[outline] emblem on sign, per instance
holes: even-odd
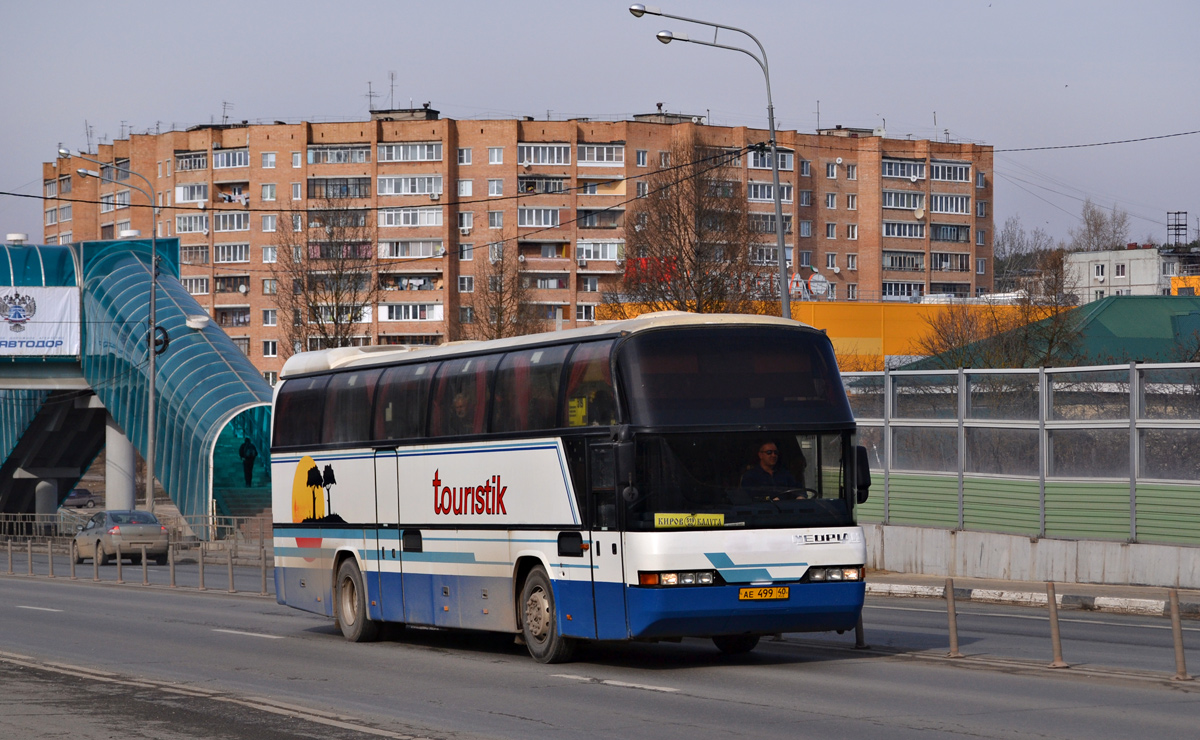
[[[32,296],[14,292],[0,297],[0,303],[3,307],[3,319],[9,324],[11,332],[25,332],[25,325],[36,313],[36,302]]]

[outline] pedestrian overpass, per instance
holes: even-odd
[[[147,441],[149,318],[152,251],[157,251],[156,321],[161,339],[155,374],[155,476],[184,517],[249,515],[270,506],[269,443],[271,388],[226,333],[208,321],[208,314],[178,282],[178,239],[139,239],[58,245],[4,245],[0,259],[0,513],[52,513],[105,448],[108,508],[131,508],[136,499],[133,449],[145,456]],[[250,485],[246,485],[238,449],[249,438],[259,453]]]

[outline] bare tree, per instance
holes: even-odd
[[[531,288],[528,275],[523,273],[514,246],[502,242],[488,245],[486,255],[477,255],[475,259],[475,273],[472,279],[472,291],[461,295],[460,332],[464,338],[482,340],[517,336],[536,332],[545,329],[545,320],[535,314],[537,306],[530,302]]]
[[[374,222],[368,210],[348,207],[343,199],[328,198],[316,200],[316,206],[308,210],[282,213],[275,234],[276,261],[270,266],[276,292],[277,320],[286,341],[282,351],[285,357],[298,351],[355,345],[365,333],[369,336],[373,320],[372,307],[380,302],[381,288],[378,276],[379,254],[376,246]]]
[[[1127,243],[1130,229],[1128,214],[1114,205],[1110,213],[1093,204],[1090,198],[1085,200],[1081,213],[1081,222],[1079,228],[1070,230],[1072,251],[1097,251],[1121,248]]]
[[[672,143],[668,160],[675,165],[656,172],[647,179],[647,194],[633,203],[628,214],[634,226],[626,229],[625,272],[615,292],[606,292],[603,298],[610,316],[621,319],[645,311],[679,310],[701,313],[726,312],[755,314],[764,310],[763,300],[776,293],[772,265],[777,264],[777,250],[768,242],[775,231],[773,214],[750,214],[738,170],[731,165],[736,154],[706,147],[694,131]]]
[[[1018,214],[1007,218],[995,241],[994,252],[995,292],[1004,293],[1020,290],[1029,277],[1036,274],[1039,254],[1055,247],[1053,238],[1045,231],[1038,226],[1027,233]]]

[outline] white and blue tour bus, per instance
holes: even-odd
[[[827,336],[798,322],[762,316],[661,313],[597,326],[493,341],[454,343],[434,348],[352,347],[297,354],[286,361],[276,390],[271,454],[277,602],[334,618],[350,641],[373,640],[384,623],[514,633],[540,662],[564,662],[581,640],[675,640],[689,636],[708,637],[727,654],[751,651],[763,634],[855,629],[864,599],[865,544],[854,506],[865,500],[869,479],[865,449],[854,446],[855,424]]]

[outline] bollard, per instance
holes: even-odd
[[[1179,681],[1189,681],[1193,678],[1187,674],[1184,647],[1179,608],[1178,594],[1176,589],[1169,589],[1169,596],[1172,630],[1174,641],[1176,668],[1176,674],[1172,680]]]
[[[14,572],[13,567],[13,562],[12,541],[10,538],[7,543],[8,565],[7,574],[11,576]]]
[[[870,645],[866,644],[864,634],[863,621],[861,613],[855,628],[855,649],[864,650],[870,649]]]
[[[957,626],[956,608],[955,604],[953,579],[947,578],[945,588],[945,595],[947,602],[948,628],[949,633],[950,647],[947,657],[954,658],[962,658],[963,656],[959,650],[959,644]]]
[[[203,542],[199,544],[198,551],[199,579],[198,590],[202,591],[206,590],[204,575],[204,549]]]
[[[70,575],[70,580],[77,580],[76,571],[76,557],[77,551],[74,539],[70,540],[69,551]]]
[[[266,560],[265,545],[260,541],[261,584],[260,595],[264,596],[268,595],[267,586],[267,569]]]
[[[168,551],[169,571],[170,579],[169,588],[177,588],[176,579],[176,570],[175,547],[173,542],[169,542]]]
[[[115,557],[117,578],[116,579],[116,584],[124,584],[123,575],[123,562],[120,544],[116,545]]]
[[[233,561],[232,548],[227,548],[228,584],[228,593],[234,593],[236,592],[234,580],[234,574]]]
[[[1047,582],[1047,593],[1050,621],[1051,637],[1053,653],[1053,662],[1047,667],[1054,668],[1069,668],[1068,664],[1064,662],[1062,653],[1055,588],[1053,582]]]
[[[33,574],[33,562],[32,539],[28,539],[27,542],[27,575],[32,576]]]
[[[149,586],[148,575],[148,567],[147,560],[146,547],[144,544],[140,546],[141,550],[141,560],[143,580],[141,585],[146,586]]]
[[[99,559],[98,554],[94,552],[92,559],[93,561],[93,582],[100,582],[99,571]]]
[[[48,559],[48,578],[55,578],[54,568],[53,545],[52,541],[48,541],[47,545]]]

